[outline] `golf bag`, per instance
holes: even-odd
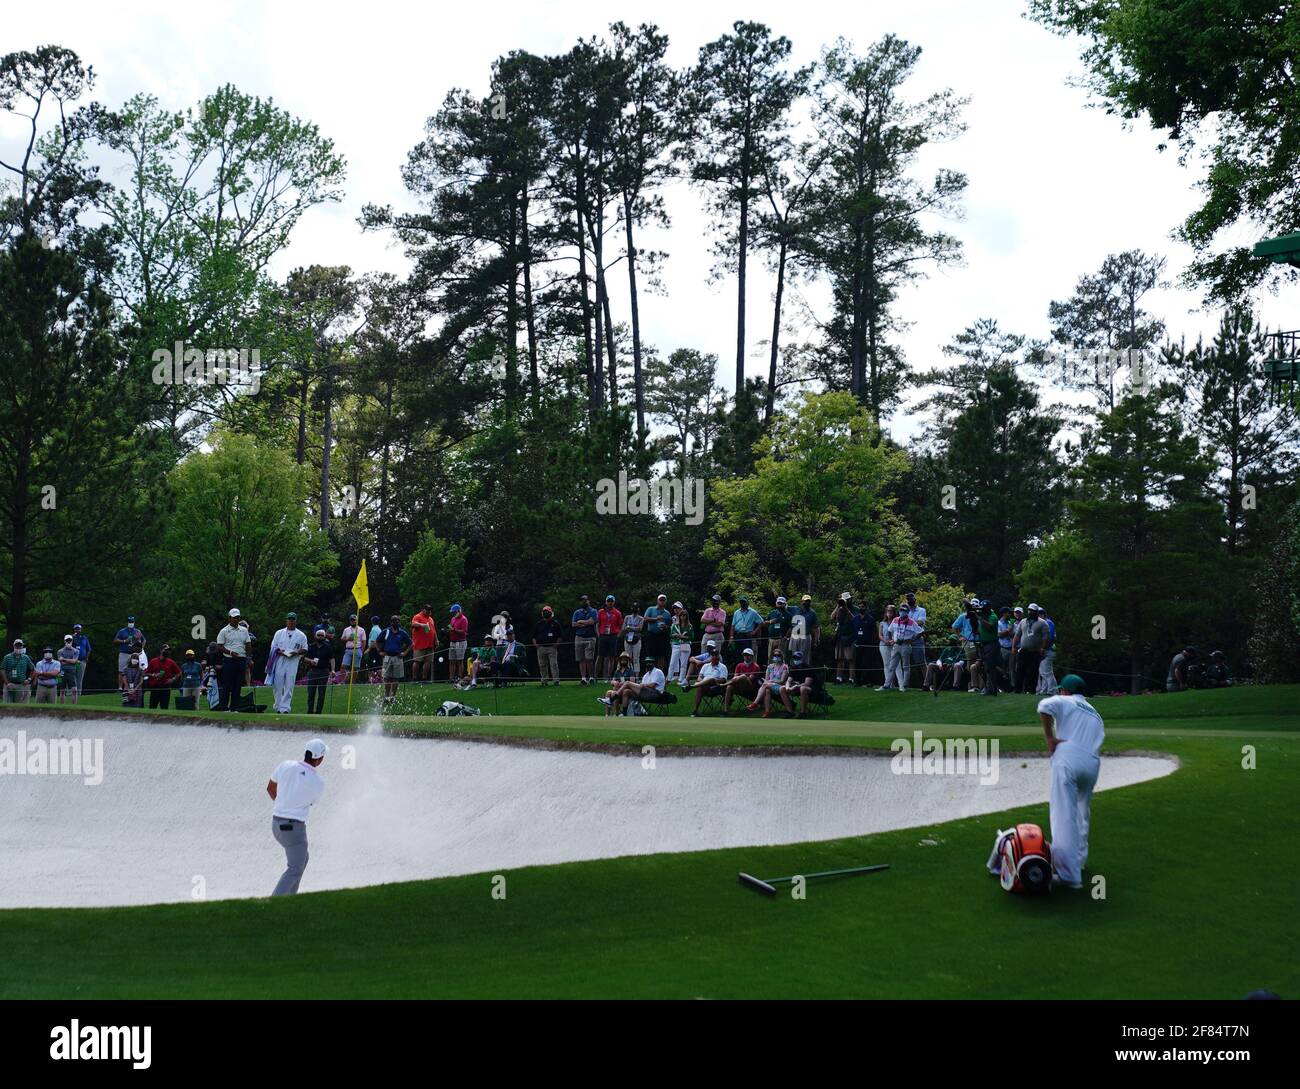
[[[448,700],[443,702],[435,713],[438,716],[452,717],[457,716],[478,716],[482,712],[477,708],[471,707],[455,701]]]
[[[993,851],[987,863],[988,870],[999,877],[1001,886],[1005,891],[1031,895],[1049,892],[1051,882],[1051,847],[1044,837],[1041,827],[1035,824],[1023,823],[1012,829],[998,832]]]

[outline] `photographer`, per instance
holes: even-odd
[[[998,696],[998,677],[1000,658],[1000,651],[998,631],[998,621],[988,600],[981,600],[976,605],[976,636],[983,679],[982,693],[987,696]]]
[[[977,641],[977,621],[976,598],[963,602],[963,612],[952,623],[951,630],[958,635],[965,655],[967,668],[970,674],[970,691],[976,691],[980,686],[980,667]]]

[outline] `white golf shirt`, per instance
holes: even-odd
[[[1052,695],[1038,702],[1038,711],[1053,717],[1056,737],[1061,741],[1066,742],[1077,751],[1098,757],[1104,740],[1104,724],[1101,716],[1081,695]]]
[[[703,681],[711,680],[726,681],[728,674],[726,664],[720,661],[715,665],[710,663],[703,666],[699,672],[700,679]]]
[[[322,795],[325,785],[315,768],[300,760],[288,760],[281,763],[272,775],[272,779],[277,785],[277,794],[273,810],[273,817],[306,822],[309,808]]]
[[[665,690],[666,682],[664,673],[656,665],[645,673],[642,678],[640,683],[644,685],[652,685],[657,692],[661,693]]]
[[[224,626],[218,634],[216,641],[218,645],[222,650],[239,657],[247,657],[250,636],[248,629],[242,628],[237,623]]]

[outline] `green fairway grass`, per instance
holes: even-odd
[[[1025,819],[1048,826],[1047,805],[835,842],[623,858],[507,871],[505,900],[492,898],[492,873],[272,899],[110,909],[0,911],[0,997],[1089,997],[1236,998],[1255,988],[1300,994],[1294,921],[1300,826],[1295,804],[1300,775],[1299,687],[1277,687],[1094,700],[1108,723],[1107,751],[1146,749],[1173,753],[1182,763],[1174,775],[1095,796],[1087,891],[1033,900],[1004,894],[982,868],[997,829]],[[884,744],[913,732],[999,737],[1004,751],[1043,749],[1032,698],[842,691],[826,720],[685,717],[601,721],[592,690],[567,685],[557,690],[512,689],[500,695],[501,716],[450,722],[423,713],[386,717],[384,726],[405,731],[456,730],[593,743],[720,745]],[[767,877],[887,862],[887,872],[808,885],[806,900],[768,900],[736,884],[737,870]],[[366,718],[294,714],[265,724],[353,728]],[[1255,747],[1256,770],[1241,767],[1246,745]],[[253,716],[206,716],[246,726]],[[1096,877],[1104,878],[1104,899],[1093,895]],[[420,694],[440,703],[446,688]],[[102,709],[122,713],[110,695]]]

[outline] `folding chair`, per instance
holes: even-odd
[[[672,693],[666,691],[655,697],[644,697],[637,701],[649,715],[666,716],[671,714],[670,707],[677,702],[677,697]]]

